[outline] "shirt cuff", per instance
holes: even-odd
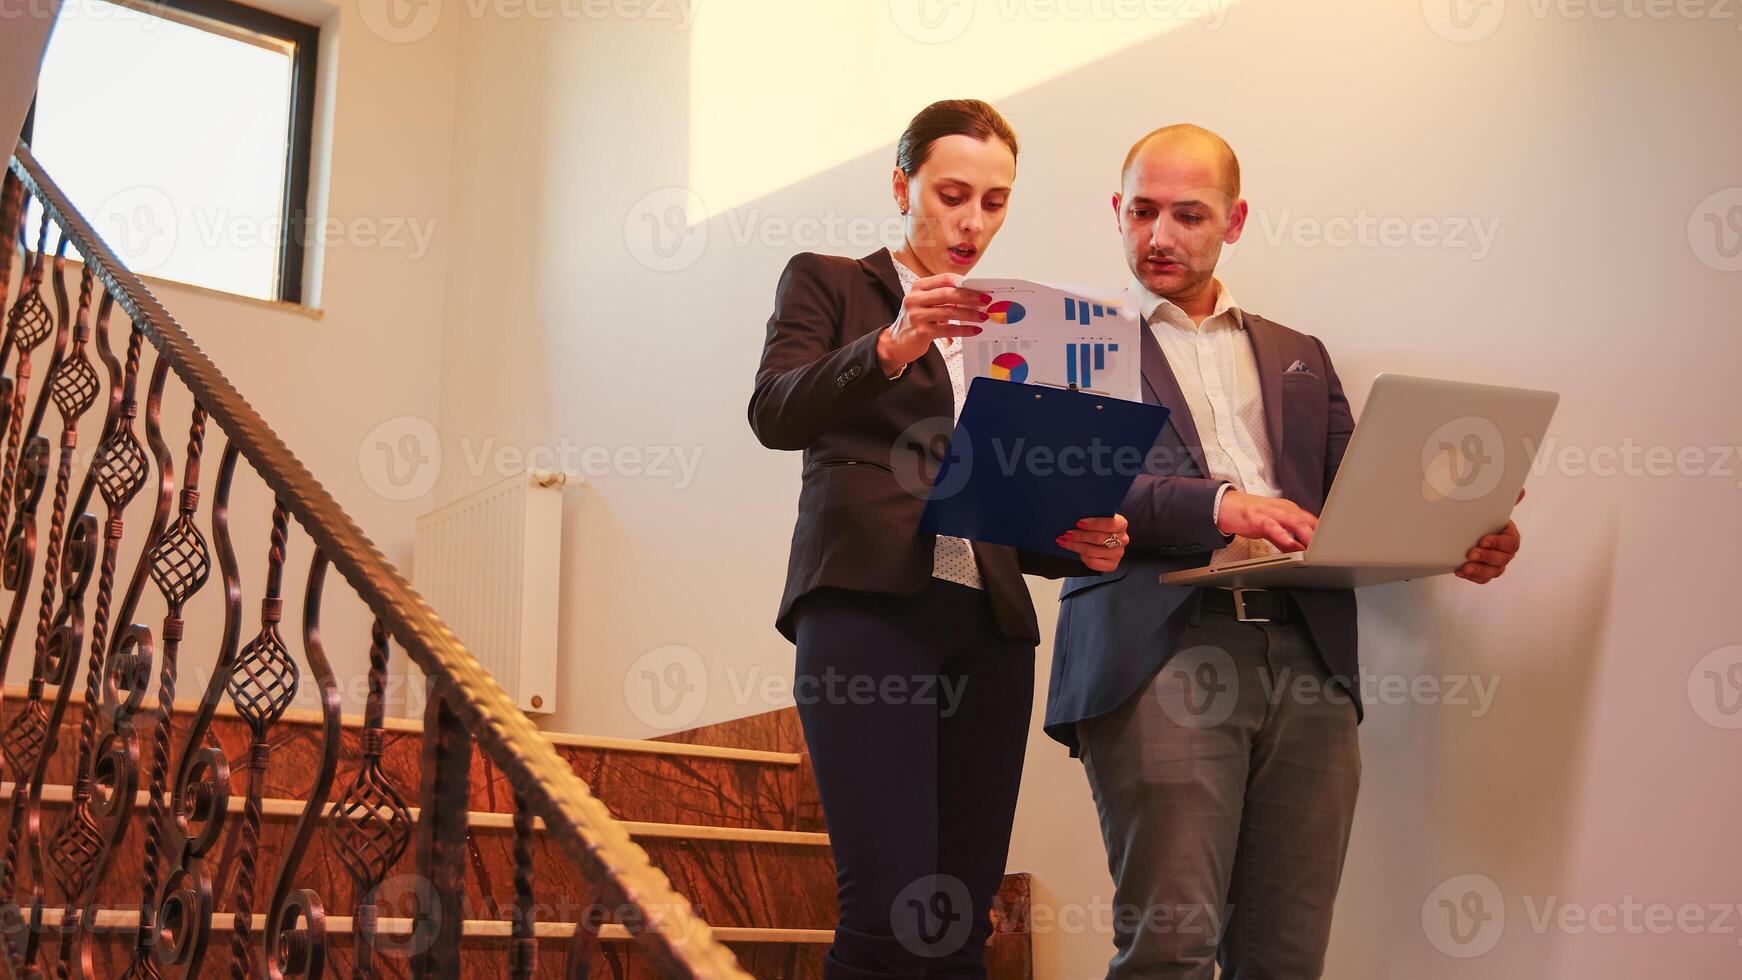
[[[1212,522],[1217,532],[1226,535],[1221,529],[1219,523],[1219,517],[1224,495],[1232,488],[1232,483],[1224,482],[1218,488],[1215,495],[1212,513]]]

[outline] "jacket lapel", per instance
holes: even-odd
[[[1161,347],[1145,318],[1140,318],[1141,373],[1148,394],[1153,401],[1169,409],[1168,425],[1174,428],[1176,435],[1189,452],[1200,473],[1207,477],[1209,473],[1193,416]]]
[[[865,272],[882,285],[886,293],[898,309],[904,295],[890,252],[887,248],[883,248],[857,261]]]
[[[1273,462],[1273,472],[1280,473],[1284,433],[1283,424],[1283,402],[1281,389],[1283,369],[1277,335],[1268,322],[1257,316],[1243,313],[1247,333],[1253,348],[1259,377],[1268,438]]]

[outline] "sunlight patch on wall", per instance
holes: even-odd
[[[891,147],[914,113],[938,98],[971,97],[998,101],[1171,31],[1221,30],[1239,0],[857,0],[847,3],[806,0],[711,0],[691,28],[690,190],[707,215],[717,215],[881,147]],[[1085,125],[1117,118],[1117,105],[1131,93],[1109,93],[1109,103],[1084,107]],[[1156,65],[1158,82],[1165,77],[1165,65]],[[1022,119],[1011,118],[1020,134]]]

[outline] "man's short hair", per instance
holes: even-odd
[[[1141,150],[1153,140],[1184,138],[1195,138],[1210,142],[1220,155],[1226,190],[1232,201],[1240,197],[1241,173],[1238,158],[1230,145],[1220,136],[1212,131],[1193,124],[1174,124],[1155,129],[1135,142],[1127,154],[1121,172],[1121,188]]]

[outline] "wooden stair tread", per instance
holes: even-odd
[[[703,840],[799,846],[829,846],[829,836],[824,833],[632,821],[619,821],[632,837],[686,840]],[[305,806],[304,801],[281,798],[264,798],[260,807],[264,819],[300,819]],[[468,826],[475,829],[512,830],[513,814],[485,811],[468,811]],[[62,784],[44,784],[40,800],[50,804],[71,804],[73,787]],[[227,811],[232,814],[242,813],[246,804],[244,796],[233,792],[228,796]],[[15,783],[0,780],[0,801],[9,801],[13,795]],[[136,793],[135,806],[143,808],[149,805],[149,791],[140,789]],[[414,824],[419,818],[420,809],[411,805],[408,810]],[[542,819],[534,817],[534,830],[543,830]],[[334,804],[329,802],[321,819],[330,815]]]
[[[717,759],[794,767],[801,763],[801,754],[680,742],[572,734],[546,731],[542,733],[555,745],[599,750],[640,753],[678,757]],[[278,724],[319,727],[325,721],[319,711],[293,708],[285,711]],[[389,717],[383,720],[385,730],[393,732],[422,733],[422,722],[413,719]],[[0,685],[0,703],[22,702],[29,696],[26,685]],[[179,699],[172,704],[174,713],[192,715],[201,707],[199,700]],[[359,714],[342,714],[342,727],[357,729],[363,728],[363,716]],[[217,716],[240,719],[235,709],[227,700],[217,705]],[[75,690],[69,698],[69,708],[84,705],[84,695]],[[46,703],[55,697],[55,687],[48,686],[43,696]]]
[[[761,927],[712,927],[716,939],[727,942],[830,943],[834,931],[822,929],[792,929]],[[138,909],[102,908],[97,913],[94,929],[100,932],[137,929],[139,925]],[[508,919],[466,919],[463,924],[463,935],[468,938],[510,938],[513,924]],[[537,921],[534,926],[536,936],[541,939],[567,939],[573,936],[579,923],[557,921]],[[413,933],[417,920],[407,917],[384,917],[377,918],[377,934],[385,936],[408,936]],[[597,927],[599,939],[611,942],[630,942],[634,938],[626,927],[611,922]],[[328,915],[324,917],[326,932],[349,935],[354,929],[354,917]],[[232,912],[213,912],[212,928],[225,931],[234,930],[237,916]],[[43,928],[58,928],[64,918],[61,908],[44,908],[42,915]],[[267,926],[266,914],[253,914],[250,919],[252,933],[262,934]]]

